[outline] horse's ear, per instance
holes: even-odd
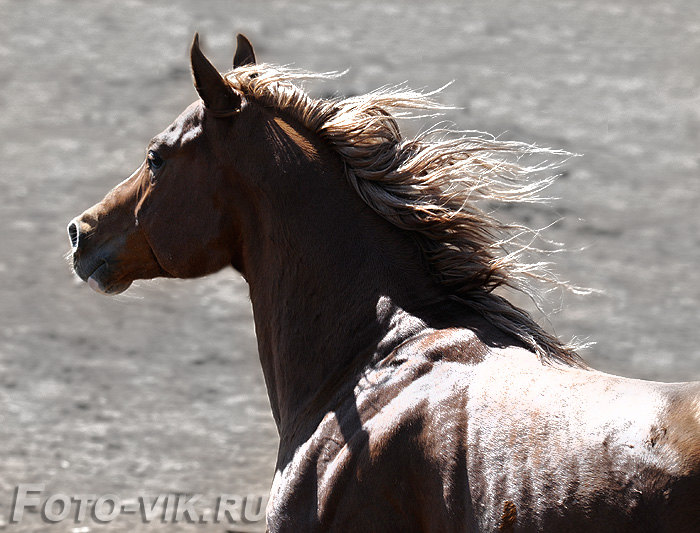
[[[195,34],[190,53],[191,65],[195,87],[206,108],[219,113],[228,113],[240,109],[241,99],[225,81],[218,71],[203,54],[199,46],[199,37],[196,32]]]
[[[244,66],[257,63],[252,45],[248,39],[242,34],[237,34],[237,47],[233,61],[233,69]]]

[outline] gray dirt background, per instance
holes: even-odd
[[[538,1],[418,2],[336,1],[332,2],[0,0],[0,229],[0,529],[11,531],[225,531],[225,525],[143,524],[138,515],[124,515],[110,523],[62,521],[52,526],[32,511],[18,524],[8,523],[14,488],[21,483],[46,483],[46,493],[116,494],[128,502],[142,494],[203,494],[201,509],[212,506],[217,494],[266,494],[271,481],[277,440],[259,367],[246,285],[232,270],[197,281],[142,281],[122,296],[105,299],[75,280],[64,257],[69,247],[64,226],[141,163],[146,143],[195,98],[186,54],[194,31],[200,31],[208,54],[223,71],[231,64],[234,31],[249,35],[261,60],[319,71],[351,69],[347,75],[316,92],[353,94],[404,81],[417,88],[436,88],[455,79],[439,100],[460,107],[446,115],[458,128],[479,130],[583,154],[569,161],[551,193],[562,199],[550,208],[517,208],[502,215],[537,226],[562,217],[548,235],[572,251],[556,258],[560,277],[604,291],[602,295],[563,298],[563,311],[549,317],[550,327],[567,339],[573,334],[597,343],[583,355],[597,369],[635,377],[668,381],[700,379],[698,316],[700,305],[700,4],[696,0],[644,1]]]

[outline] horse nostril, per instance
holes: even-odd
[[[69,223],[67,229],[68,233],[71,244],[72,249],[74,252],[77,250],[79,242],[79,233],[78,226],[74,220]]]

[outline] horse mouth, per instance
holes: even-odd
[[[131,281],[115,279],[111,279],[111,274],[109,264],[103,260],[84,280],[92,290],[104,295],[115,295],[123,292],[130,287]]]

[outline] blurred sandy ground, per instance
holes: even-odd
[[[64,228],[69,220],[94,202],[141,163],[146,143],[194,99],[186,53],[194,30],[202,33],[206,52],[223,71],[230,66],[234,32],[247,33],[261,60],[321,71],[351,69],[346,76],[317,90],[317,94],[353,94],[404,81],[417,88],[434,88],[455,80],[439,99],[460,108],[444,117],[459,126],[584,154],[566,164],[565,175],[551,191],[562,199],[549,209],[518,208],[502,215],[538,226],[563,217],[549,234],[573,251],[557,258],[560,277],[605,291],[603,296],[563,297],[564,312],[550,317],[551,327],[566,339],[574,334],[598,343],[583,354],[596,368],[630,376],[671,381],[700,378],[699,332],[700,284],[700,5],[694,0],[669,1],[413,2],[339,1],[329,2],[1,1],[0,6],[0,185],[2,191],[0,273],[0,519],[10,531],[69,531],[86,526],[90,531],[223,530],[222,526],[142,524],[137,516],[123,516],[109,524],[62,522],[49,528],[35,512],[17,525],[7,524],[13,489],[19,483],[47,483],[47,493],[117,493],[124,499],[156,493],[203,493],[207,502],[220,493],[266,494],[271,480],[277,442],[257,358],[246,286],[232,270],[203,280],[142,282],[117,299],[98,296],[73,279],[63,256],[69,247]]]

